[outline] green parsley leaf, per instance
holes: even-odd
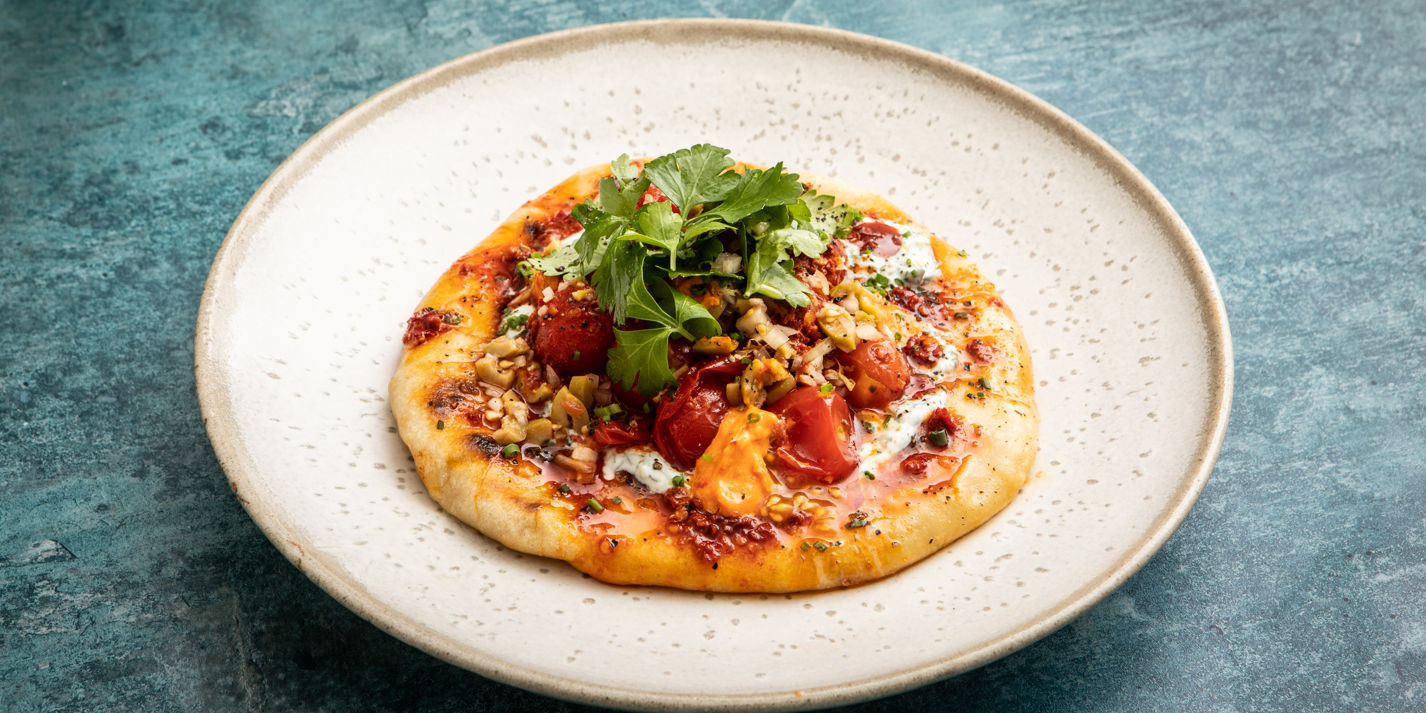
[[[607,372],[610,378],[619,382],[624,389],[637,388],[640,393],[652,397],[675,379],[667,363],[668,340],[672,330],[659,326],[640,330],[615,330],[616,345],[608,354]]]
[[[699,216],[696,220],[711,220],[715,218],[729,224],[737,222],[769,206],[780,206],[795,202],[804,191],[797,174],[784,173],[782,164],[778,163],[771,170],[747,169],[736,179],[736,183],[724,198],[722,203]]]
[[[682,231],[684,220],[681,215],[673,212],[671,203],[665,202],[649,203],[638,211],[637,222],[640,233],[626,233],[626,238],[669,250],[669,270],[676,268],[677,251],[681,242],[685,239]]]
[[[603,210],[611,214],[623,217],[630,217],[638,207],[638,202],[647,190],[650,183],[647,177],[639,177],[637,172],[629,163],[627,153],[610,164],[612,176],[601,179],[599,184],[598,201]]]
[[[718,322],[704,306],[689,296],[672,288],[661,280],[651,283],[655,290],[659,292],[660,304],[666,306],[673,316],[672,322],[668,324],[683,336],[691,341],[699,337],[713,336],[721,333],[721,327]]]
[[[682,213],[687,214],[691,207],[701,204],[723,200],[738,182],[737,174],[724,172],[735,164],[729,157],[730,150],[706,144],[699,144],[652,160],[645,165],[644,173],[650,181],[672,200]]]
[[[630,162],[630,158],[628,154],[623,154],[609,164],[612,175],[622,184],[637,180],[639,174],[639,170],[633,167]]]
[[[810,302],[805,285],[779,264],[775,263],[754,275],[750,268],[746,293],[752,295],[758,294],[786,301],[791,305],[799,307],[808,306]]]
[[[816,257],[826,250],[827,240],[813,231],[803,229],[783,228],[771,231],[761,238],[760,246],[764,243],[771,243],[782,249],[789,249],[793,252],[805,256]]]
[[[622,324],[630,318],[648,320],[671,327],[677,327],[672,318],[658,304],[648,290],[644,273],[644,263],[648,255],[648,251],[636,243],[625,240],[614,240],[605,252],[600,264],[593,273],[592,280],[598,302],[611,312],[616,323]]]
[[[574,247],[562,247],[545,256],[532,256],[526,261],[535,269],[549,276],[574,275],[580,275],[583,271],[584,262],[579,252]]]
[[[809,191],[799,202],[800,207],[790,207],[793,213],[816,230],[834,238],[842,237],[864,216],[860,211],[846,204],[837,204],[834,197]],[[806,218],[799,215],[803,209],[807,212]]]

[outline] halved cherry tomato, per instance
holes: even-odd
[[[856,384],[848,396],[848,401],[854,406],[860,408],[884,408],[903,394],[910,381],[910,371],[905,357],[891,342],[882,340],[862,343],[850,353],[839,353],[838,358]]]
[[[859,462],[852,440],[852,420],[847,404],[839,394],[822,394],[817,387],[805,386],[792,390],[768,409],[784,420],[786,440],[774,450],[775,464],[790,486],[799,487],[816,483],[828,485],[840,482],[855,470]]]
[[[602,371],[610,348],[614,341],[612,316],[599,308],[592,295],[582,300],[574,299],[573,294],[577,289],[590,289],[567,284],[553,294],[552,299],[543,301],[542,305],[548,308],[545,314],[536,316],[531,320],[534,341],[533,346],[536,357],[562,375],[568,376]]]
[[[864,222],[852,228],[849,234],[848,239],[861,245],[863,249],[870,249],[873,255],[880,257],[890,257],[898,253],[901,249],[902,239],[901,231],[890,225],[878,222]]]
[[[726,397],[726,387],[741,370],[741,364],[729,357],[725,357],[685,372],[674,395],[659,405],[654,426],[654,441],[659,451],[673,464],[685,470],[693,467],[697,458],[705,451],[714,438],[723,417],[731,407]]]
[[[599,423],[593,430],[592,435],[594,440],[601,444],[609,446],[621,446],[640,445],[648,443],[652,440],[652,421],[648,416],[634,415],[626,421],[607,421]]]

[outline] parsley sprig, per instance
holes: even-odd
[[[819,256],[833,238],[843,236],[861,216],[856,210],[804,188],[796,174],[786,172],[781,163],[767,169],[746,168],[735,172],[727,149],[701,143],[648,161],[640,171],[625,154],[611,163],[611,176],[600,179],[598,197],[575,207],[571,213],[585,231],[572,245],[562,246],[548,254],[529,258],[530,266],[550,276],[584,277],[593,285],[596,299],[622,328],[630,319],[642,322],[639,328],[615,329],[616,346],[610,351],[607,372],[623,386],[651,396],[675,381],[666,357],[671,337],[689,340],[722,334],[721,324],[701,303],[673,286],[674,279],[696,277],[740,289],[745,296],[765,296],[797,307],[811,304],[806,286],[792,274],[794,256]],[[670,200],[637,204],[652,185]],[[739,256],[737,272],[727,271],[728,259],[718,260],[725,252]]]

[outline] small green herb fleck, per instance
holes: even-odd
[[[958,311],[953,314],[953,317],[958,320],[966,320],[970,317],[969,313],[962,311]]]
[[[885,275],[878,273],[866,281],[866,286],[871,289],[884,295],[891,289],[892,283]]]
[[[949,444],[949,433],[944,429],[938,429],[927,434],[926,439],[932,445],[938,447],[943,447]]]
[[[968,253],[964,250],[959,250],[958,252],[958,256],[962,257],[966,257]]]
[[[437,430],[443,430],[445,425],[443,420],[439,420],[436,422],[436,426]]]
[[[992,385],[987,377],[981,377],[976,383],[983,389],[988,390],[992,390]]]
[[[760,415],[755,413],[747,415],[747,419],[749,423],[756,423],[760,421]]]
[[[454,325],[461,323],[464,316],[450,312],[442,312],[441,315],[442,320],[445,324]]]
[[[524,314],[514,314],[504,320],[499,330],[501,333],[521,330],[525,327],[528,321],[528,315]]]
[[[682,475],[676,475],[671,478],[670,482],[673,487],[680,487],[685,484],[687,479]]]
[[[580,359],[581,355],[581,351],[576,349],[573,353],[573,360],[577,361]]]
[[[619,496],[614,496],[611,498],[611,502],[616,505],[622,505],[622,498]]]
[[[865,479],[870,480],[875,480],[876,478],[875,474],[869,470],[864,470],[862,475]]]
[[[809,550],[811,546],[807,541],[806,543],[805,541],[801,543],[801,549],[804,551]]]
[[[833,385],[830,383],[823,383],[819,388],[820,393],[824,395],[828,395],[833,393],[834,389]]]
[[[819,552],[825,552],[828,546],[824,543],[819,541],[813,544],[813,547]]]
[[[748,365],[752,363],[752,359],[749,357],[742,357],[739,362],[744,365]]]
[[[558,486],[558,491],[563,495],[568,495],[572,492],[570,487],[566,484],[562,484]]]
[[[605,510],[604,506],[596,499],[591,498],[586,501],[584,508],[587,512],[594,513],[599,513]]]
[[[505,446],[501,451],[503,456],[507,458],[514,458],[519,452],[519,446],[512,443]]]
[[[867,516],[863,513],[859,511],[851,514],[850,519],[846,528],[853,529],[865,528],[868,524]]]
[[[702,460],[707,461],[712,461],[714,457],[710,454],[706,453],[701,456]]]

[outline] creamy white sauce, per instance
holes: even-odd
[[[653,449],[635,448],[619,449],[609,448],[604,451],[604,462],[601,475],[605,480],[613,480],[619,471],[628,472],[638,482],[651,492],[664,493],[672,487],[672,477],[681,475],[687,478],[689,473],[677,469]]]
[[[881,257],[852,250],[849,261],[854,270],[868,275],[876,273],[884,275],[893,281],[910,277],[914,271],[918,271],[927,279],[939,278],[939,263],[931,246],[930,235],[916,230],[908,226],[891,221],[879,220],[870,220],[865,222],[879,222],[895,227],[903,234],[900,251],[889,257]]]
[[[944,390],[939,389],[916,398],[894,405],[896,415],[868,435],[861,445],[858,453],[863,470],[876,473],[882,464],[896,455],[911,444],[928,415],[937,408],[946,407],[950,394]]]

